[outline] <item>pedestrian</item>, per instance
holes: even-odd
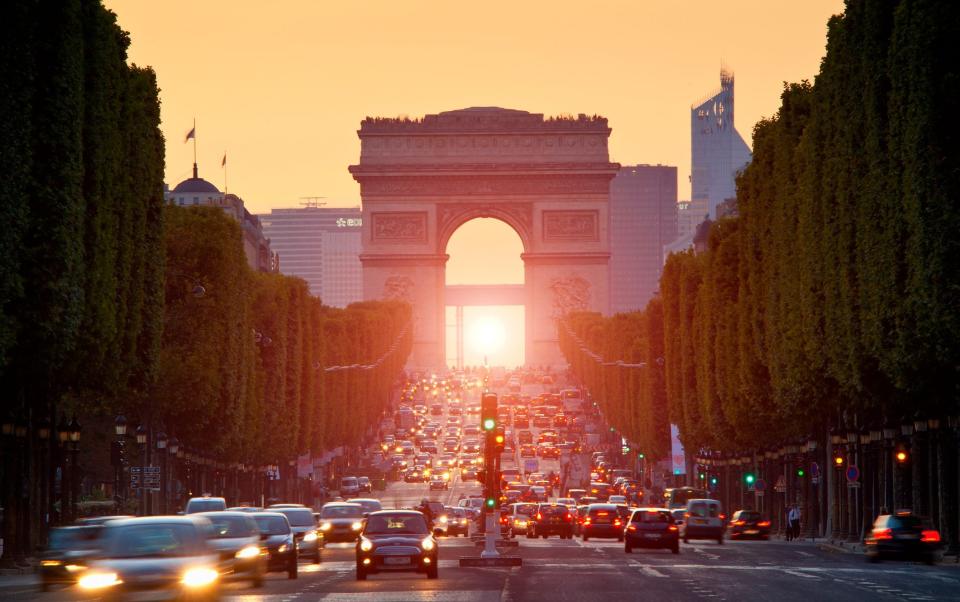
[[[788,540],[799,539],[800,512],[798,506],[796,504],[792,505],[788,514]]]

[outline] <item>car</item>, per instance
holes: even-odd
[[[404,472],[403,477],[404,482],[409,483],[418,483],[423,481],[422,467],[414,467],[409,469]]]
[[[249,513],[239,512],[220,511],[197,514],[208,519],[213,527],[212,534],[208,542],[209,546],[220,555],[220,571],[232,576],[250,580],[253,587],[261,587],[266,570],[267,558],[260,545],[260,532],[256,522]]]
[[[430,407],[430,414],[434,416],[438,416],[443,414],[443,405],[439,403],[433,403]]]
[[[207,537],[210,531],[210,521],[204,517],[192,513],[184,516],[160,516],[140,517],[111,521],[104,526],[99,539],[97,556],[89,560],[86,570],[82,571],[77,581],[77,586],[84,596],[110,600],[141,599],[145,596],[155,599],[217,599],[220,588],[220,574],[218,568],[219,555],[209,547]]]
[[[909,511],[899,511],[894,514],[887,514],[878,516],[865,540],[865,554],[868,561],[877,562],[883,559],[917,559],[929,564],[937,563],[942,553],[942,542],[939,532],[933,528],[925,518],[916,515]]]
[[[600,481],[590,482],[588,490],[590,495],[593,496],[602,501],[606,501],[610,494],[614,492],[614,488],[608,483]]]
[[[445,535],[455,537],[462,534],[464,537],[468,536],[469,528],[470,516],[466,509],[462,508],[446,506],[439,518],[439,526],[444,529]]]
[[[750,510],[738,510],[732,514],[728,529],[728,534],[731,539],[739,539],[754,538],[768,540],[770,535],[771,522],[759,512]]]
[[[520,446],[520,458],[532,458],[536,457],[537,453],[535,446],[531,444],[524,444]]]
[[[227,508],[226,511],[234,512],[255,513],[264,511],[264,509],[260,507],[250,506],[236,506]]]
[[[586,490],[577,488],[571,488],[567,490],[567,496],[575,500],[575,502],[579,504],[581,498],[587,495]]]
[[[681,533],[684,543],[688,543],[690,539],[705,539],[716,540],[718,544],[723,544],[725,528],[725,516],[722,512],[720,501],[711,499],[690,499],[687,503],[685,514],[684,523],[681,529]]]
[[[250,514],[259,528],[261,545],[267,552],[267,572],[286,572],[289,579],[296,579],[298,575],[298,553],[293,531],[286,516],[278,512],[268,511]]]
[[[372,493],[372,483],[369,477],[365,476],[359,476],[358,479],[359,492],[364,493]]]
[[[585,543],[592,537],[599,538],[615,538],[619,541],[624,541],[624,525],[616,506],[612,504],[595,503],[589,505],[581,528],[582,538]]]
[[[670,510],[672,516],[673,516],[675,524],[679,527],[683,524],[684,520],[684,516],[686,512],[686,508],[678,508]]]
[[[446,490],[449,488],[449,484],[448,480],[444,479],[442,475],[434,475],[430,477],[429,486],[429,490]]]
[[[366,514],[373,512],[382,510],[382,503],[379,499],[371,498],[352,498],[347,500],[347,503],[357,504],[361,506],[363,512]],[[322,519],[322,512],[321,517]]]
[[[673,554],[679,554],[679,530],[668,508],[641,508],[633,511],[629,519],[624,534],[624,550],[628,555],[635,548],[669,548]]]
[[[548,499],[548,495],[547,490],[544,486],[538,485],[532,485],[529,490],[529,494],[533,500],[540,502],[546,502]]]
[[[438,568],[438,542],[428,526],[424,515],[418,511],[404,510],[386,510],[370,514],[360,535],[356,548],[356,580],[366,580],[367,575],[391,571],[409,571],[426,574],[429,579],[437,579],[439,575]]]
[[[134,518],[134,515],[103,515],[105,516],[88,517],[80,518],[74,522],[74,526],[82,526],[97,527],[102,526],[108,522],[121,519],[130,518]]]
[[[507,505],[508,526],[508,537],[514,538],[521,534],[525,536],[528,532],[528,527],[536,513],[538,504],[532,503],[516,502]]]
[[[551,535],[557,535],[562,539],[572,539],[574,531],[573,516],[567,506],[554,503],[542,503],[537,506],[536,512],[528,523],[527,528],[527,538],[541,537],[545,539]]]
[[[48,591],[53,584],[71,584],[76,582],[78,576],[86,567],[87,559],[96,553],[96,540],[103,526],[97,525],[59,527],[49,530],[48,543],[40,558],[39,572],[41,591]]]
[[[360,492],[359,479],[355,476],[345,476],[340,479],[339,490],[340,495],[345,498],[358,495]]]
[[[224,497],[212,497],[208,495],[198,497],[194,497],[189,499],[185,507],[184,514],[191,514],[203,512],[218,511],[226,510],[226,503]]]
[[[353,542],[357,540],[363,527],[364,509],[361,504],[345,502],[329,502],[322,507],[320,513],[320,530],[323,534],[325,542]]]
[[[424,440],[420,445],[420,449],[422,452],[429,453],[433,454],[438,453],[438,447],[436,441],[432,439]]]
[[[271,511],[280,513],[286,516],[293,532],[299,556],[312,558],[313,562],[318,565],[321,561],[321,548],[322,544],[321,535],[318,531],[316,521],[310,508],[302,507],[287,507],[271,509]]]
[[[532,422],[535,428],[550,428],[552,425],[552,421],[550,417],[545,415],[535,415]],[[515,427],[520,428],[519,425],[514,425]]]
[[[575,508],[577,504],[575,499],[571,497],[561,497],[556,499],[556,503],[564,505]]]

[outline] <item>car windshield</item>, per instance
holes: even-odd
[[[758,521],[761,517],[759,512],[752,512],[744,511],[739,516],[739,520],[750,521]]]
[[[889,521],[888,526],[894,529],[916,529],[924,527],[924,521],[919,517],[911,515],[904,515],[902,516],[892,516]]]
[[[398,515],[373,515],[369,517],[364,533],[370,535],[410,534],[417,535],[425,535],[429,533],[426,523],[423,517],[419,515],[409,514]]]
[[[197,528],[191,524],[161,523],[122,526],[109,529],[105,548],[107,556],[113,558],[178,557],[197,555],[202,551],[200,534]]]
[[[290,534],[289,522],[282,517],[276,516],[255,516],[254,519],[261,534],[276,535]]]
[[[636,511],[633,515],[632,522],[637,523],[668,523],[673,522],[669,512],[665,511]]]
[[[361,518],[363,513],[362,507],[354,506],[325,506],[321,512],[321,517],[325,519],[346,518]]]
[[[543,515],[564,515],[568,513],[568,509],[564,506],[542,506],[539,511]]]
[[[708,517],[718,517],[718,508],[715,504],[697,503],[692,503],[689,511],[691,515],[703,518]]]
[[[248,537],[252,535],[256,532],[256,525],[247,517],[241,517],[217,515],[207,515],[213,526],[213,538],[225,538]]]
[[[68,528],[52,529],[49,533],[49,539],[48,548],[52,550],[75,549],[92,540],[95,539],[101,527],[76,527],[74,528]]]
[[[354,487],[358,485],[358,482],[356,478],[345,478],[341,480],[341,486],[346,487]]]
[[[192,500],[188,502],[186,513],[194,513],[216,511],[220,511],[225,510],[225,505],[224,501],[215,499],[201,499],[199,500]]]
[[[292,527],[314,526],[315,522],[313,514],[309,509],[303,508],[296,509],[278,509],[277,511],[285,515]]]
[[[360,505],[363,512],[372,512],[382,510],[382,505],[379,501],[375,500],[351,500],[350,503],[354,503]]]

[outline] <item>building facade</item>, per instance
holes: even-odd
[[[677,181],[677,168],[673,166],[655,165],[622,166],[610,185],[609,213],[610,217],[610,298],[611,312],[616,313],[643,309],[658,289],[664,258],[664,245],[676,239],[678,226]]]
[[[314,204],[298,208],[280,208],[259,216],[265,232],[270,239],[272,248],[279,256],[280,271],[285,274],[301,277],[307,282],[313,295],[320,297],[324,304],[339,307],[363,300],[362,269],[360,261],[362,216],[360,208],[332,208],[322,207]]]
[[[247,210],[242,199],[236,195],[221,192],[215,185],[198,176],[197,164],[194,164],[192,177],[180,182],[173,190],[165,189],[164,196],[167,203],[185,207],[196,206],[211,206],[218,207],[240,224],[243,237],[244,252],[249,266],[256,271],[268,272],[276,270],[276,258],[271,249],[270,241],[265,235],[259,219]]]
[[[735,177],[751,160],[751,150],[734,126],[735,105],[733,72],[721,68],[720,78],[721,88],[691,108],[691,156],[692,162],[690,210],[696,212],[691,216],[698,225],[708,214],[711,219],[717,219],[716,208],[723,201],[736,196]]]

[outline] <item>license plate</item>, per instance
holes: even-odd
[[[647,539],[655,540],[660,538],[660,534],[650,533],[643,535]]]
[[[758,534],[759,532],[758,530],[754,529],[750,529],[745,531],[745,534],[752,535]]]
[[[694,518],[692,522],[695,524],[706,524],[706,519]]]
[[[384,564],[393,565],[403,565],[411,563],[409,557],[386,557],[384,560]]]

